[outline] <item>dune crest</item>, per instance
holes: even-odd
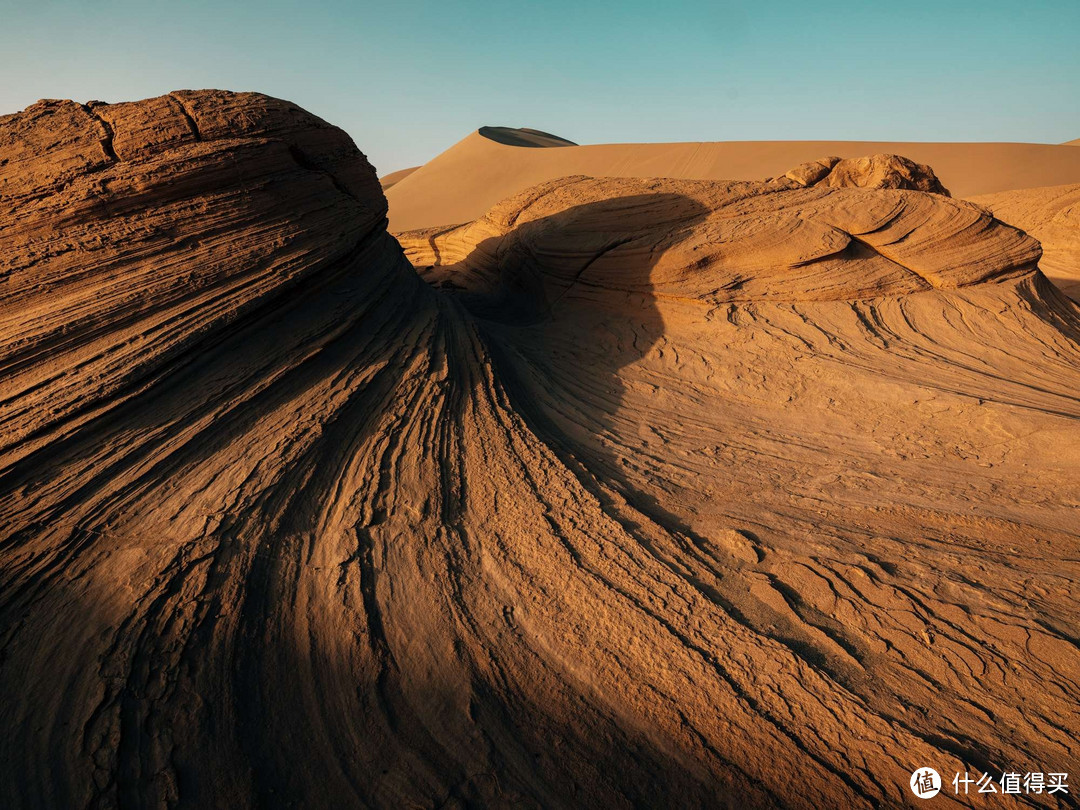
[[[8,807],[719,807],[870,808],[903,803],[912,769],[931,764],[943,773],[1031,766],[1066,772],[1075,752],[1080,676],[1076,505],[1080,500],[1080,311],[1040,275],[1038,243],[975,205],[924,191],[818,185],[563,177],[521,191],[466,226],[389,236],[384,196],[370,164],[343,133],[288,103],[256,94],[194,91],[120,105],[44,102],[0,121],[0,364],[0,722],[0,790]]]
[[[487,139],[509,146],[526,147],[553,147],[576,146],[574,142],[546,132],[529,128],[514,128],[498,126],[481,126],[477,133]]]

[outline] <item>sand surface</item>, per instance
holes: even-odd
[[[522,189],[463,226],[389,235],[384,194],[369,163],[343,133],[285,101],[205,90],[116,106],[45,102],[0,120],[0,683],[0,792],[5,807],[870,808],[904,805],[911,771],[1074,770],[1080,726],[1080,525],[1080,310],[1039,272],[1040,245],[977,205],[940,194],[928,169],[882,158],[794,172],[767,183],[565,177]],[[1056,797],[1030,794],[1015,804],[1056,807]],[[541,155],[589,148],[521,148]]]
[[[896,153],[933,167],[943,184],[957,197],[1065,183],[1080,183],[1080,151],[1069,145],[1006,143],[935,143],[802,141],[587,145],[550,149],[521,148],[500,143],[476,131],[418,169],[387,192],[391,232],[463,223],[477,218],[501,200],[535,184],[567,175],[650,177],[717,180],[760,180],[782,174],[795,165],[828,155],[850,158],[881,153]]]
[[[416,166],[388,173],[380,178],[380,183],[384,191],[411,174],[421,167]]]

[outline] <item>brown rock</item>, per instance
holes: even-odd
[[[805,163],[787,172],[785,176],[803,187],[814,185],[827,176],[831,170],[842,158],[831,156]]]
[[[1074,184],[1007,191],[973,198],[970,202],[984,206],[1000,219],[1024,231],[1039,240],[1045,251],[1039,267],[1058,287],[1075,301],[1080,301],[1080,185]]]
[[[930,764],[943,773],[1002,766],[1067,768],[1077,740],[1080,675],[1076,503],[1080,502],[1080,314],[1037,271],[1038,243],[976,206],[916,190],[861,187],[930,177],[888,162],[843,170],[860,187],[573,177],[533,185],[466,225],[405,234],[401,241],[423,280],[385,229],[386,203],[369,163],[343,133],[288,103],[255,94],[186,91],[134,104],[44,102],[0,121],[0,728],[0,792],[5,808],[108,807],[873,808],[899,803],[914,767]]]
[[[564,295],[568,285],[580,283],[581,257],[587,257],[590,286],[676,296],[712,303],[759,300],[854,300],[1012,278],[1034,271],[1040,255],[1039,244],[973,205],[940,196],[890,189],[829,188],[824,182],[809,190],[778,190],[775,183],[719,183],[667,180],[601,179],[574,177],[548,182],[502,203],[477,222],[455,228],[401,234],[398,239],[415,265],[441,264],[441,278],[490,293],[495,289],[526,291],[524,304],[548,307]]]
[[[868,157],[842,160],[835,164],[828,176],[821,181],[825,186],[837,188],[842,187],[908,189],[935,193],[948,196],[948,191],[943,187],[930,167],[917,163],[899,155],[881,154]]]

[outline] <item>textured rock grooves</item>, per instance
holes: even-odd
[[[800,186],[808,186],[909,189],[941,194],[948,196],[949,192],[939,181],[931,167],[917,163],[901,156],[889,154],[879,154],[873,156],[846,160],[835,156],[827,157],[805,163],[787,172],[784,177]]]
[[[1039,267],[1064,293],[1075,301],[1080,301],[1080,184],[1025,189],[984,195],[972,199],[993,212],[995,216],[1029,233],[1040,241],[1044,249],[1044,255]]]
[[[912,769],[1068,771],[1076,759],[1080,659],[1076,507],[1080,501],[1080,316],[1037,271],[1038,244],[974,206],[922,191],[744,183],[563,179],[523,193],[466,227],[400,237],[416,272],[385,228],[385,202],[369,164],[342,133],[288,104],[257,95],[203,91],[115,106],[46,102],[0,121],[0,321],[4,334],[0,398],[0,720],[0,785],[7,807],[871,807],[903,804]],[[108,121],[116,160],[102,150],[100,121]],[[1055,807],[1056,795],[1018,799]]]

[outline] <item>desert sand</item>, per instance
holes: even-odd
[[[416,166],[388,173],[380,178],[380,183],[384,191],[388,189],[398,182],[411,174],[421,167]]]
[[[757,180],[780,175],[794,166],[828,155],[851,158],[883,153],[898,154],[933,167],[942,183],[958,198],[1017,189],[1080,182],[1080,152],[1070,145],[1007,143],[924,143],[825,141],[774,141],[699,143],[609,144],[545,148],[520,148],[485,136],[484,127],[435,157],[388,191],[391,232],[459,224],[473,220],[502,200],[538,183],[568,175],[647,177],[710,180]]]
[[[0,791],[6,807],[871,808],[908,804],[911,771],[1071,770],[1080,732],[1080,525],[1080,309],[1042,275],[1038,241],[968,200],[978,164],[999,166],[985,187],[1080,169],[1053,146],[932,147],[954,162],[894,146],[854,154],[814,145],[848,162],[781,161],[793,146],[733,146],[722,160],[698,146],[655,147],[657,171],[680,149],[728,172],[770,161],[761,177],[736,181],[538,176],[574,163],[542,155],[621,154],[616,147],[513,147],[467,139],[464,146],[541,156],[536,163],[493,165],[443,227],[390,235],[386,199],[370,163],[343,132],[288,103],[260,95],[185,91],[127,105],[46,101],[0,121],[0,649]],[[390,187],[391,206],[428,184],[435,161]],[[1046,793],[1014,797],[1019,805],[1062,806]],[[415,220],[447,210],[452,186]],[[527,178],[482,212],[474,206]],[[942,792],[936,806],[963,806]]]

